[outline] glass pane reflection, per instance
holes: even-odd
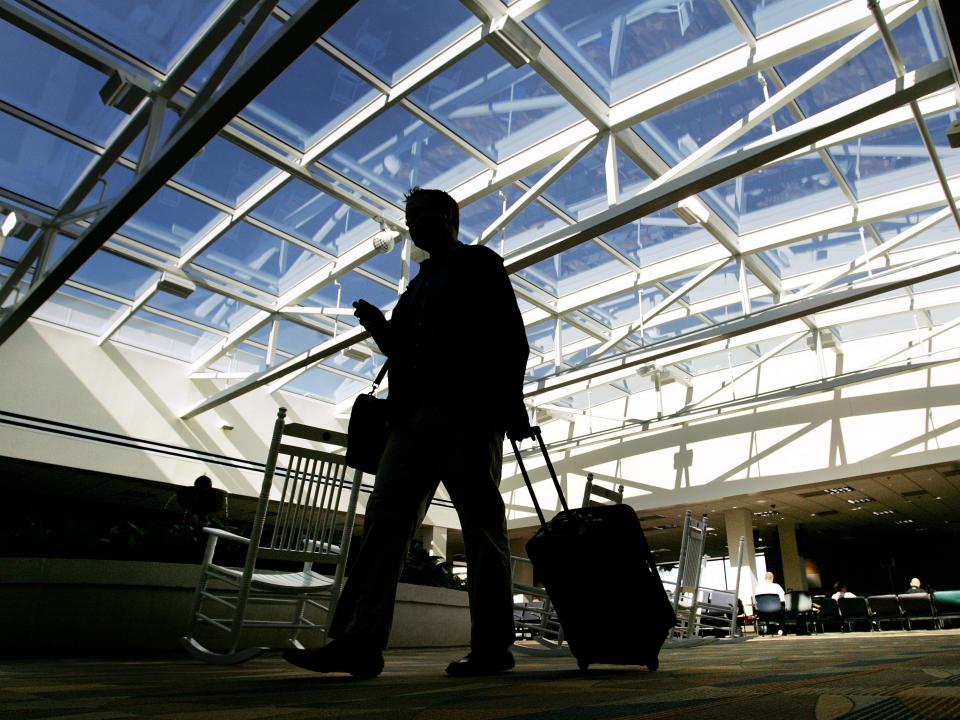
[[[719,4],[682,0],[635,2],[631,0],[619,0],[598,4],[587,4],[579,0],[555,0],[525,20],[527,24],[608,103],[613,103],[744,42]]]

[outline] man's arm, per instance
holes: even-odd
[[[354,314],[364,328],[370,332],[372,337],[380,350],[385,356],[389,357],[391,352],[392,329],[389,322],[378,308],[365,300],[359,299],[352,304],[355,309]]]
[[[482,260],[484,265],[484,276],[490,289],[489,299],[492,312],[490,318],[494,326],[493,330],[498,340],[502,365],[498,381],[503,383],[506,392],[505,399],[508,404],[504,409],[503,418],[508,434],[520,436],[529,426],[526,409],[523,403],[522,390],[529,348],[526,332],[513,288],[499,255],[488,248],[483,248]]]

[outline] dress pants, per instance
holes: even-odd
[[[510,554],[503,501],[498,488],[501,475],[503,432],[492,428],[471,426],[448,411],[421,409],[394,423],[366,507],[362,545],[347,578],[330,625],[329,637],[381,649],[386,647],[392,622],[397,586],[409,544],[440,482],[444,483],[460,519],[466,553],[471,624],[471,649],[477,653],[501,652],[514,642]]]

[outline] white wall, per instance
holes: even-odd
[[[244,459],[264,462],[278,407],[288,407],[287,420],[345,430],[345,422],[334,418],[328,405],[289,392],[254,391],[187,421],[180,420],[179,413],[224,386],[224,381],[189,380],[187,363],[109,341],[101,348],[91,335],[38,321],[30,321],[0,348],[0,409],[5,411]],[[125,448],[0,423],[0,455],[187,486],[202,472],[210,476],[217,487],[248,496],[258,495],[261,477],[256,473],[135,448]],[[446,527],[460,527],[452,509],[432,507],[426,522]],[[361,494],[359,512],[363,511],[366,494]],[[221,421],[233,426],[232,430],[221,429]]]

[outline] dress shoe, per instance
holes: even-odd
[[[499,653],[483,654],[472,652],[462,658],[449,663],[446,669],[446,675],[453,677],[466,677],[498,674],[512,669],[516,665],[511,651],[505,650]]]
[[[324,647],[309,649],[288,649],[283,652],[283,658],[289,663],[308,670],[326,673],[337,672],[348,673],[357,677],[366,678],[376,677],[382,672],[384,661],[381,651],[352,645],[347,642],[332,641]]]

